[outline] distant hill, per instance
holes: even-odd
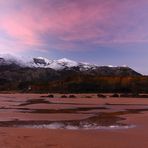
[[[29,91],[40,92],[113,92],[111,91],[120,92],[130,92],[135,90],[138,91],[148,91],[144,86],[148,86],[147,77],[142,76],[141,74],[126,66],[119,66],[115,67],[111,66],[99,66],[86,63],[82,63],[70,60],[65,58],[58,60],[51,60],[41,57],[29,59],[22,59],[14,57],[10,55],[6,55],[4,56],[0,56],[0,91],[9,90]],[[144,87],[143,88],[138,87]]]

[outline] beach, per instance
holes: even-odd
[[[79,95],[75,98],[48,98],[46,94],[0,94],[1,105],[0,106],[0,142],[1,148],[48,148],[83,148],[81,147],[90,148],[140,148],[148,148],[148,143],[147,139],[148,135],[148,99],[144,98],[105,98],[107,99],[99,98],[81,98]]]

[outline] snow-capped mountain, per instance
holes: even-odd
[[[100,66],[92,64],[80,62],[78,62],[64,58],[56,60],[52,60],[42,57],[32,58],[28,58],[13,56],[8,54],[6,55],[0,55],[0,68],[8,69],[8,71],[11,67],[11,69],[16,68],[14,69],[25,68],[30,68],[34,70],[34,68],[38,69],[41,68],[47,70],[47,69],[50,70],[61,71],[70,70],[74,72],[82,72],[86,74],[90,74],[90,72],[93,76],[95,74],[103,76],[110,76],[117,75],[115,76],[136,75],[140,75],[140,74],[128,67],[124,65],[125,66],[114,66],[110,65],[106,66]]]
[[[9,54],[0,54],[0,65],[7,65],[14,64],[18,65],[22,67],[23,66],[25,66],[25,62],[23,61],[21,57],[17,57]]]
[[[43,57],[31,58],[18,57],[7,54],[8,55],[0,55],[0,65],[6,65],[15,64],[21,67],[29,67],[34,68],[32,67],[41,68],[50,68],[56,70],[61,70],[66,68],[79,67],[80,67],[81,70],[90,69],[91,67],[91,69],[96,67],[96,65],[94,65],[87,63],[78,62],[64,58],[57,60],[50,60],[46,58]]]
[[[51,60],[43,57],[31,58],[18,57],[10,55],[0,55],[0,91],[7,90],[19,90],[28,91],[28,88],[30,88],[34,91],[38,91],[65,92],[65,91],[70,92],[74,91],[75,92],[92,92],[95,90],[110,91],[114,90],[114,88],[117,88],[117,91],[122,90],[133,90],[133,89],[129,88],[135,84],[135,77],[141,77],[141,74],[128,67],[124,66],[115,66],[115,67],[111,65],[107,66],[99,66],[87,63],[73,61],[65,58],[57,60]],[[124,86],[124,81],[131,83],[127,89],[125,89],[125,84]],[[133,78],[133,82],[129,78]],[[121,83],[123,86],[118,85]],[[137,86],[133,87],[137,89]],[[123,77],[123,82],[122,80],[121,80]],[[142,81],[143,83],[143,78]]]
[[[31,67],[36,67],[49,68],[57,70],[61,70],[66,68],[79,67],[80,67],[81,70],[86,70],[91,68],[95,68],[96,66],[97,65],[93,65],[88,63],[78,62],[65,58],[60,59],[56,60],[51,60],[41,57],[36,57],[38,58],[33,58],[33,61],[32,62],[28,62],[28,66]]]

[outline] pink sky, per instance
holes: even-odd
[[[59,52],[64,51],[72,52],[79,51],[91,51],[92,49],[97,51],[100,46],[106,47],[106,49],[110,46],[112,49],[115,45],[124,44],[124,46],[128,44],[144,44],[140,50],[148,43],[148,16],[147,18],[148,10],[148,1],[146,0],[102,0],[34,0],[0,0],[0,53],[9,52],[22,53],[32,51],[49,52],[53,52],[55,56],[57,54],[53,51]],[[125,49],[120,48],[117,50],[134,50],[126,46]]]

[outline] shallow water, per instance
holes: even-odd
[[[106,126],[102,126],[95,124],[90,124],[86,123],[80,126],[72,125],[68,124],[70,125],[67,125],[61,122],[62,123],[54,122],[50,124],[33,125],[23,125],[19,127],[28,128],[40,128],[55,129],[60,129],[75,130],[102,130],[100,129],[105,130],[124,129],[134,128],[137,126],[133,125],[114,125]]]
[[[22,94],[17,95],[13,94],[6,94],[0,95],[0,126],[3,127],[29,128],[39,128],[56,129],[79,130],[97,130],[104,129],[102,130],[127,129],[136,127],[136,125],[131,124],[129,125],[121,123],[125,118],[122,117],[122,115],[133,114],[138,114],[145,111],[148,111],[148,105],[144,104],[117,104],[111,103],[113,102],[108,103],[108,99],[103,100],[95,99],[89,98],[91,99],[86,99],[86,103],[84,98],[82,99],[61,99],[53,98],[55,99],[44,98],[40,95]]]

